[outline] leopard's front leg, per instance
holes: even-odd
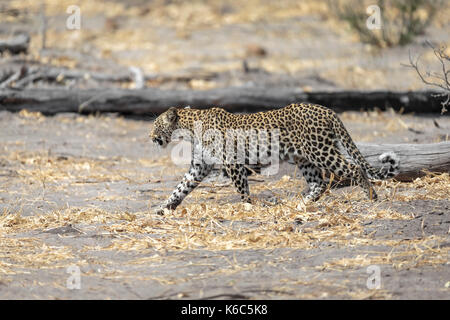
[[[240,194],[243,202],[251,203],[250,196],[248,181],[247,176],[247,170],[244,165],[240,164],[226,164],[225,167],[227,173],[233,182],[237,190]]]
[[[213,168],[213,165],[210,165],[203,162],[199,164],[194,164],[192,161],[188,172],[184,176],[181,182],[179,183],[166,202],[155,211],[158,214],[163,214],[165,209],[174,210],[192,190],[194,190],[206,176],[210,173]]]

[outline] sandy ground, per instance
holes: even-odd
[[[244,207],[226,178],[214,176],[192,193],[174,213],[163,217],[152,214],[152,209],[166,198],[187,167],[174,165],[170,158],[170,149],[162,150],[152,145],[147,137],[152,122],[107,115],[98,117],[63,114],[51,117],[25,112],[17,114],[0,111],[0,299],[199,299],[218,298],[264,299],[333,298],[356,299],[449,299],[450,281],[449,251],[450,205],[450,180],[448,174],[424,177],[411,183],[385,182],[375,185],[381,200],[375,203],[365,200],[361,189],[350,187],[330,191],[315,205],[302,212],[294,208],[304,184],[291,166],[283,166],[278,175],[271,177],[257,176],[251,177],[251,190],[256,201],[251,208]],[[411,142],[422,143],[448,140],[450,121],[448,117],[421,117],[384,112],[355,113],[340,114],[356,141]],[[366,284],[373,271],[380,270],[380,289],[374,289]],[[70,270],[80,271],[78,279]],[[72,289],[71,284],[78,284],[80,289]]]
[[[303,211],[296,210],[304,183],[292,166],[283,165],[276,177],[252,176],[250,186],[254,201],[251,207],[243,206],[226,178],[214,175],[192,193],[175,212],[163,217],[152,214],[152,210],[166,199],[187,168],[171,162],[171,149],[161,150],[152,145],[148,138],[152,119],[129,119],[115,115],[89,116],[66,114],[48,117],[24,111],[17,114],[0,111],[0,299],[229,299],[331,299],[449,299],[450,282],[449,250],[450,206],[450,178],[448,174],[426,176],[408,184],[391,181],[375,184],[381,200],[375,203],[366,200],[360,189],[351,187],[328,191],[319,202]],[[26,31],[31,35],[30,53],[19,58],[29,62],[109,73],[120,72],[133,65],[148,74],[166,74],[171,79],[188,73],[187,80],[147,81],[146,86],[167,89],[203,89],[234,86],[289,86],[306,90],[421,90],[426,88],[414,72],[404,67],[410,51],[415,57],[421,54],[421,66],[436,71],[435,57],[425,42],[450,45],[448,9],[440,11],[434,23],[409,46],[378,50],[362,44],[344,22],[334,19],[324,1],[215,1],[110,1],[104,6],[90,0],[45,0],[47,50],[42,50],[41,18],[42,2],[7,0],[4,7],[18,11],[17,15],[0,12],[0,35],[5,38],[17,31]],[[439,115],[419,116],[373,111],[340,115],[356,141],[425,143],[449,140],[450,119]],[[100,83],[86,77],[76,82],[68,81],[30,83],[29,87],[64,86],[74,88],[110,87],[118,84]],[[82,29],[69,31],[66,26],[68,5],[78,5],[82,13]],[[9,55],[2,57],[0,69],[9,67]],[[121,87],[133,87],[134,83],[120,83]],[[378,290],[369,285],[380,283]],[[213,72],[213,78],[202,77]]]

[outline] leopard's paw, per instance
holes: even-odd
[[[170,212],[171,211],[167,208],[162,206],[157,208],[154,211],[155,214],[162,215],[169,214]]]

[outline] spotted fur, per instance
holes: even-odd
[[[323,178],[322,171],[333,173],[336,177],[351,179],[363,188],[369,199],[378,198],[369,179],[385,179],[395,176],[398,172],[398,157],[393,153],[385,153],[380,156],[383,168],[376,170],[363,157],[339,118],[332,110],[319,105],[300,103],[269,111],[250,114],[232,114],[220,108],[214,108],[202,110],[187,108],[181,109],[171,108],[157,118],[150,136],[155,143],[165,146],[171,141],[172,133],[177,129],[184,129],[190,132],[195,132],[195,123],[202,123],[202,132],[214,128],[225,138],[227,129],[242,130],[252,129],[252,133],[240,136],[245,142],[245,163],[237,161],[236,157],[230,158],[223,155],[216,155],[213,151],[222,140],[203,141],[192,135],[194,150],[199,150],[213,158],[219,158],[244,202],[251,202],[247,177],[249,160],[252,156],[262,160],[252,167],[259,168],[277,151],[281,160],[296,164],[309,185],[304,199],[305,203],[318,200],[326,189],[327,183]],[[190,168],[167,201],[156,212],[161,213],[166,209],[175,209],[192,190],[211,172],[213,166],[203,159],[197,159],[194,152]],[[250,147],[252,139],[262,131],[270,132],[279,129],[279,144],[275,146],[278,150],[273,149],[269,143],[268,148],[258,147],[255,151]]]

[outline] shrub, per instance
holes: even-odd
[[[436,14],[444,5],[444,0],[373,0],[369,1],[349,0],[329,0],[328,3],[330,9],[336,17],[347,22],[352,29],[357,32],[361,41],[381,48],[407,44],[413,41],[416,36],[424,34],[425,30],[429,26]],[[366,11],[368,6],[375,4],[380,8],[381,24],[381,29],[370,30],[367,26],[366,22],[369,16]]]

